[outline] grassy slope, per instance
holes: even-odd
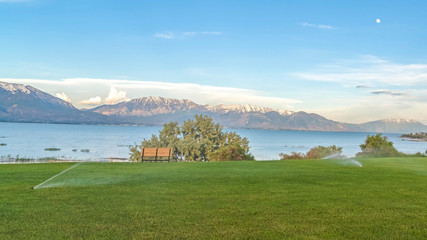
[[[153,238],[244,238],[267,239],[275,238],[320,239],[330,238],[341,239],[427,239],[427,159],[419,158],[390,159],[367,159],[362,161],[364,167],[360,168],[353,165],[341,165],[338,160],[312,160],[260,162],[180,163],[146,163],[85,163],[73,169],[46,185],[51,187],[33,190],[29,189],[72,165],[71,163],[7,165],[0,165],[0,239],[85,239],[108,238],[112,239]]]

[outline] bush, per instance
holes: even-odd
[[[304,153],[300,153],[293,152],[292,151],[290,155],[284,153],[280,153],[279,155],[281,160],[285,160],[302,159],[306,159],[306,157]]]
[[[53,148],[46,148],[43,150],[48,151],[60,151],[61,149],[60,148],[56,148],[52,147]]]
[[[392,142],[387,140],[389,139],[385,136],[382,136],[382,134],[378,134],[374,135],[368,135],[365,141],[365,143],[360,145],[360,147],[362,151],[356,154],[357,157],[393,157],[404,156],[404,154],[399,152],[397,149],[395,149]]]
[[[245,150],[241,147],[237,145],[229,145],[221,148],[213,152],[208,155],[209,161],[228,161],[232,160],[236,161],[249,160],[254,160],[254,157],[250,154],[245,152]]]
[[[282,160],[295,159],[322,159],[330,156],[336,158],[340,158],[342,153],[342,147],[338,147],[334,145],[333,145],[326,147],[322,146],[318,146],[310,149],[306,154],[293,152],[289,155],[284,153],[280,153],[280,159]]]
[[[322,146],[318,146],[311,149],[307,152],[306,157],[308,159],[322,159],[328,157],[341,157],[343,147],[338,147],[334,145],[331,146],[326,147]]]
[[[139,146],[135,144],[134,146],[129,147],[130,154],[129,161],[136,162],[141,161],[141,157],[140,146]]]

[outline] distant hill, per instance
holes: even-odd
[[[103,105],[92,109],[82,110],[75,108],[72,104],[32,87],[19,84],[0,82],[0,121],[25,122],[65,123],[88,124],[122,124],[159,125],[172,121],[181,122],[190,118],[197,114],[204,114],[212,117],[215,121],[229,128],[240,128],[298,130],[329,131],[348,131],[405,133],[427,131],[427,126],[414,120],[396,119],[381,120],[359,124],[353,124],[337,122],[314,113],[298,112],[286,110],[280,110],[250,105],[200,105],[189,100],[182,100],[159,97],[144,97],[112,105]]]
[[[343,131],[347,130],[342,124],[325,118],[316,114],[310,114],[303,112],[297,112],[282,110],[278,110],[250,105],[200,105],[188,100],[182,100],[158,97],[144,97],[126,102],[122,102],[114,105],[105,105],[92,109],[91,111],[105,115],[119,117],[124,120],[138,123],[153,124],[160,124],[172,121],[182,121],[190,118],[197,114],[204,114],[210,116],[216,121],[229,128],[246,128],[269,129],[315,130],[320,131]]]
[[[27,86],[20,84],[16,84],[0,82],[0,121],[27,122],[65,123],[96,123],[109,122],[109,120],[103,115],[95,113],[81,111],[73,106],[72,104],[37,89],[31,86]]]
[[[419,122],[414,120],[402,119],[382,119],[384,120],[379,120],[355,125],[351,126],[347,126],[350,130],[354,131],[371,132],[378,132],[399,133],[409,133],[421,131],[427,131],[427,126]]]
[[[188,100],[182,100],[159,97],[144,97],[126,102],[122,102],[114,105],[103,105],[90,110],[105,115],[119,117],[124,121],[132,122],[142,124],[162,124],[171,121],[183,121],[190,118],[196,114],[205,114],[212,117],[216,121],[229,128],[281,129],[288,130],[340,131],[381,132],[402,133],[427,130],[427,126],[414,120],[396,119],[390,119],[374,121],[361,124],[356,124],[342,123],[327,119],[317,114],[302,112],[295,112],[287,110],[278,110],[250,105],[200,105]]]

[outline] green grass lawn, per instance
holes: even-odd
[[[427,158],[385,158],[360,160],[364,167],[359,167],[346,160],[300,160],[257,162],[169,163],[83,163],[35,190],[29,189],[76,163],[20,164],[0,165],[0,239],[139,239],[143,238],[213,239],[223,238],[268,239],[427,239]]]

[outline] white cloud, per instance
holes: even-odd
[[[210,104],[214,105],[219,104],[251,104],[259,106],[269,107],[281,109],[287,109],[292,108],[292,104],[301,103],[299,100],[277,97],[266,96],[264,93],[253,90],[239,88],[223,87],[196,84],[192,83],[175,83],[161,82],[139,81],[122,81],[114,85],[122,89],[126,89],[130,92],[136,92],[144,94],[143,96],[147,96],[151,95],[158,96],[163,96],[181,99],[189,99],[200,104]]]
[[[378,95],[382,95],[399,96],[406,96],[409,94],[402,92],[397,92],[389,90],[375,90],[370,92],[372,93],[371,94]]]
[[[102,98],[98,96],[97,97],[93,97],[86,100],[83,100],[79,102],[79,104],[86,105],[100,105],[102,101]]]
[[[206,35],[221,35],[224,33],[220,32],[201,32],[201,34]]]
[[[170,39],[176,38],[175,37],[175,35],[173,33],[169,32],[166,32],[162,33],[155,33],[153,36],[157,38]]]
[[[32,79],[0,79],[0,81],[15,83],[28,84],[47,92],[67,91],[68,95],[73,99],[81,100],[77,102],[76,107],[86,107],[86,105],[98,105],[102,103],[101,96],[113,87],[120,90],[110,96],[121,96],[123,100],[130,98],[138,98],[148,96],[158,96],[181,99],[188,99],[200,104],[209,104],[213,105],[220,104],[247,104],[284,110],[293,109],[295,104],[303,103],[300,100],[281,97],[272,96],[265,92],[242,88],[222,87],[189,83],[175,83],[165,82],[143,81],[120,80],[108,79],[73,78],[54,81],[50,80]],[[93,98],[94,95],[99,97]]]
[[[221,35],[224,33],[220,32],[209,31],[197,32],[192,31],[182,32],[173,32],[167,31],[169,32],[158,32],[153,35],[153,36],[157,38],[168,39],[182,39],[191,38],[195,37],[199,35]]]
[[[71,99],[63,92],[61,93],[56,93],[56,97],[61,99],[67,102],[71,103]]]
[[[193,37],[197,35],[199,33],[195,32],[185,32],[181,34],[184,35],[186,37]]]
[[[323,29],[334,29],[334,27],[329,25],[317,25],[318,28]]]
[[[314,28],[321,29],[327,29],[331,30],[336,28],[330,25],[318,24],[313,24],[306,22],[304,22],[300,24],[303,25],[301,26]]]
[[[292,73],[291,75],[307,80],[331,82],[336,82],[345,84],[364,85],[375,85],[398,86],[412,86],[422,84],[427,84],[427,64],[402,64],[390,62],[382,59],[375,56],[367,55],[354,60],[345,60],[321,66],[319,69],[305,72]]]
[[[422,95],[422,92],[412,92],[411,95],[407,95],[398,97],[388,94],[370,95],[357,99],[351,104],[340,106],[323,106],[311,110],[323,116],[337,121],[353,123],[360,123],[382,119],[393,118],[415,119],[416,120],[427,124],[427,116],[425,113],[425,109],[427,109],[427,102],[413,95]]]
[[[16,2],[28,2],[32,0],[0,0],[0,3],[5,2],[15,3]]]
[[[113,87],[111,87],[110,90],[109,94],[107,98],[105,98],[104,103],[110,105],[125,101],[129,101],[130,99],[126,97],[127,93],[124,91],[118,91]]]

